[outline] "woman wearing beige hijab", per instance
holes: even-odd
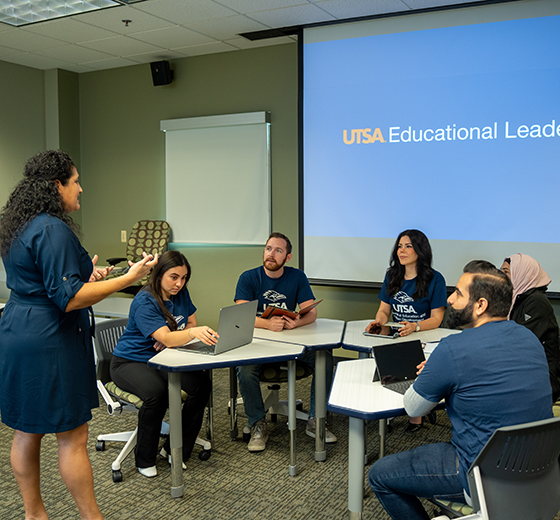
[[[551,279],[536,260],[525,254],[517,253],[505,259],[501,269],[510,277],[513,287],[513,296],[512,305],[508,318],[530,329],[542,343],[545,351],[549,367],[553,401],[556,402],[560,396],[560,345],[558,324],[552,307],[546,295],[547,287],[551,283]]]

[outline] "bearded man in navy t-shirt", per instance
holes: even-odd
[[[285,329],[292,329],[310,324],[316,320],[317,312],[315,308],[300,316],[299,313],[294,320],[287,316],[276,316],[266,319],[260,317],[267,307],[271,306],[295,312],[297,305],[301,309],[313,304],[315,299],[308,280],[303,271],[285,265],[292,257],[292,246],[288,236],[275,232],[270,235],[265,246],[262,266],[244,272],[240,277],[237,285],[234,300],[238,304],[258,299],[257,315],[255,321],[255,327],[280,332]],[[261,365],[237,366],[240,391],[244,402],[244,407],[252,433],[248,446],[249,451],[264,451],[268,437],[268,429],[265,419],[266,412],[260,388],[259,377]],[[311,437],[315,437],[316,424],[315,415],[314,381],[312,381],[309,417],[306,433]],[[327,393],[331,386],[333,363],[331,354],[327,351]],[[299,361],[309,365],[314,371],[315,361],[315,352],[306,352]],[[325,442],[329,443],[336,442],[336,437],[327,429],[325,433]]]
[[[369,482],[381,504],[394,520],[429,520],[428,516],[417,496],[428,498],[441,498],[457,502],[470,502],[467,471],[496,428],[552,418],[551,388],[546,357],[540,341],[530,330],[507,319],[512,299],[512,283],[505,274],[487,261],[472,261],[464,268],[464,272],[449,299],[447,327],[464,329],[462,333],[449,336],[442,339],[427,361],[419,365],[420,374],[404,396],[404,408],[410,416],[424,416],[444,398],[452,429],[452,442],[430,444],[379,459],[370,469]]]

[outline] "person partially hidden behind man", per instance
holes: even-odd
[[[447,410],[452,426],[452,442],[426,445],[379,459],[370,469],[369,482],[381,504],[394,520],[427,520],[429,517],[417,497],[440,498],[465,503],[470,501],[467,474],[468,469],[491,435],[497,428],[552,418],[551,389],[547,361],[541,344],[534,334],[524,327],[506,319],[511,305],[512,286],[508,277],[487,261],[473,261],[468,264],[448,301],[449,306],[448,327],[466,329],[461,333],[443,338],[426,363],[419,364],[420,374],[404,397],[404,405],[409,417],[426,415],[441,399],[445,399]]]
[[[255,327],[279,332],[285,329],[292,329],[312,323],[316,320],[317,314],[316,308],[294,319],[284,316],[274,316],[268,319],[259,317],[269,305],[292,311],[298,306],[302,309],[313,304],[315,299],[308,280],[303,271],[285,265],[291,258],[292,245],[288,237],[281,233],[274,232],[269,237],[265,246],[262,266],[244,272],[239,278],[234,299],[237,304],[258,299],[258,304]],[[268,430],[265,418],[266,413],[260,387],[259,376],[261,365],[237,366],[240,391],[244,402],[244,407],[252,433],[248,446],[249,452],[264,451],[268,437]],[[315,413],[315,387],[313,379],[311,387],[309,418],[306,431],[309,436],[315,437],[316,424]],[[332,382],[333,363],[331,354],[327,351],[326,362],[327,393]],[[314,370],[315,360],[315,352],[307,352],[298,361],[305,363]],[[337,441],[337,437],[327,429],[325,433],[325,443],[333,443]]]

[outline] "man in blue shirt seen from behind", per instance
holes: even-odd
[[[258,303],[255,327],[280,332],[285,329],[292,329],[315,322],[318,312],[314,309],[294,319],[285,316],[276,316],[266,319],[260,317],[267,307],[272,306],[291,311],[295,310],[297,306],[301,309],[313,304],[315,299],[308,280],[303,271],[285,265],[292,257],[292,246],[288,237],[275,231],[269,237],[265,246],[262,266],[246,271],[239,277],[234,300],[238,304],[257,299]],[[240,391],[244,402],[244,407],[252,433],[248,446],[250,452],[264,451],[268,437],[268,429],[265,419],[266,413],[260,388],[259,375],[261,365],[237,366]],[[312,381],[309,417],[306,433],[314,438],[316,429],[314,392],[315,385]],[[331,354],[327,352],[327,392],[330,387],[332,380],[333,363]],[[315,352],[306,352],[302,358],[298,360],[308,365],[314,370],[315,360]],[[336,442],[336,437],[327,429],[325,433],[325,442],[330,443]]]
[[[497,428],[552,418],[551,391],[546,358],[540,342],[531,331],[507,319],[512,299],[512,287],[509,278],[487,261],[473,261],[468,264],[448,301],[449,307],[447,327],[464,329],[462,333],[444,338],[425,363],[419,366],[420,374],[404,397],[405,410],[409,416],[423,416],[433,409],[441,399],[445,399],[447,412],[452,425],[452,442],[426,445],[380,459],[370,469],[369,482],[381,504],[394,520],[429,520],[428,515],[417,497],[438,498],[461,502],[470,502],[467,474],[468,469],[491,435]]]

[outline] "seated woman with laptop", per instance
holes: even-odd
[[[368,325],[365,331],[377,334],[383,331],[392,312],[393,320],[400,324],[398,334],[402,337],[423,330],[437,329],[441,324],[447,303],[446,285],[443,276],[432,268],[432,250],[427,237],[422,231],[412,229],[401,232],[397,238],[391,256],[390,265],[387,271],[379,297],[381,301],[375,320]],[[413,434],[422,428],[422,417],[411,418],[406,431]]]
[[[167,251],[161,256],[150,277],[149,282],[135,297],[130,307],[128,324],[114,351],[111,366],[111,377],[118,387],[139,397],[144,401],[138,415],[138,439],[135,451],[136,466],[141,474],[147,477],[154,477],[158,474],[155,465],[159,444],[161,425],[168,406],[168,373],[147,367],[147,362],[163,348],[181,346],[196,338],[206,344],[211,345],[216,343],[218,334],[208,326],[197,326],[195,309],[186,286],[191,275],[191,268],[185,256],[177,251]],[[181,387],[189,395],[182,409],[183,439],[183,462],[189,458],[201,427],[205,408],[211,392],[211,382],[205,371],[181,372]],[[162,456],[169,458],[170,448],[168,439],[161,452]]]

